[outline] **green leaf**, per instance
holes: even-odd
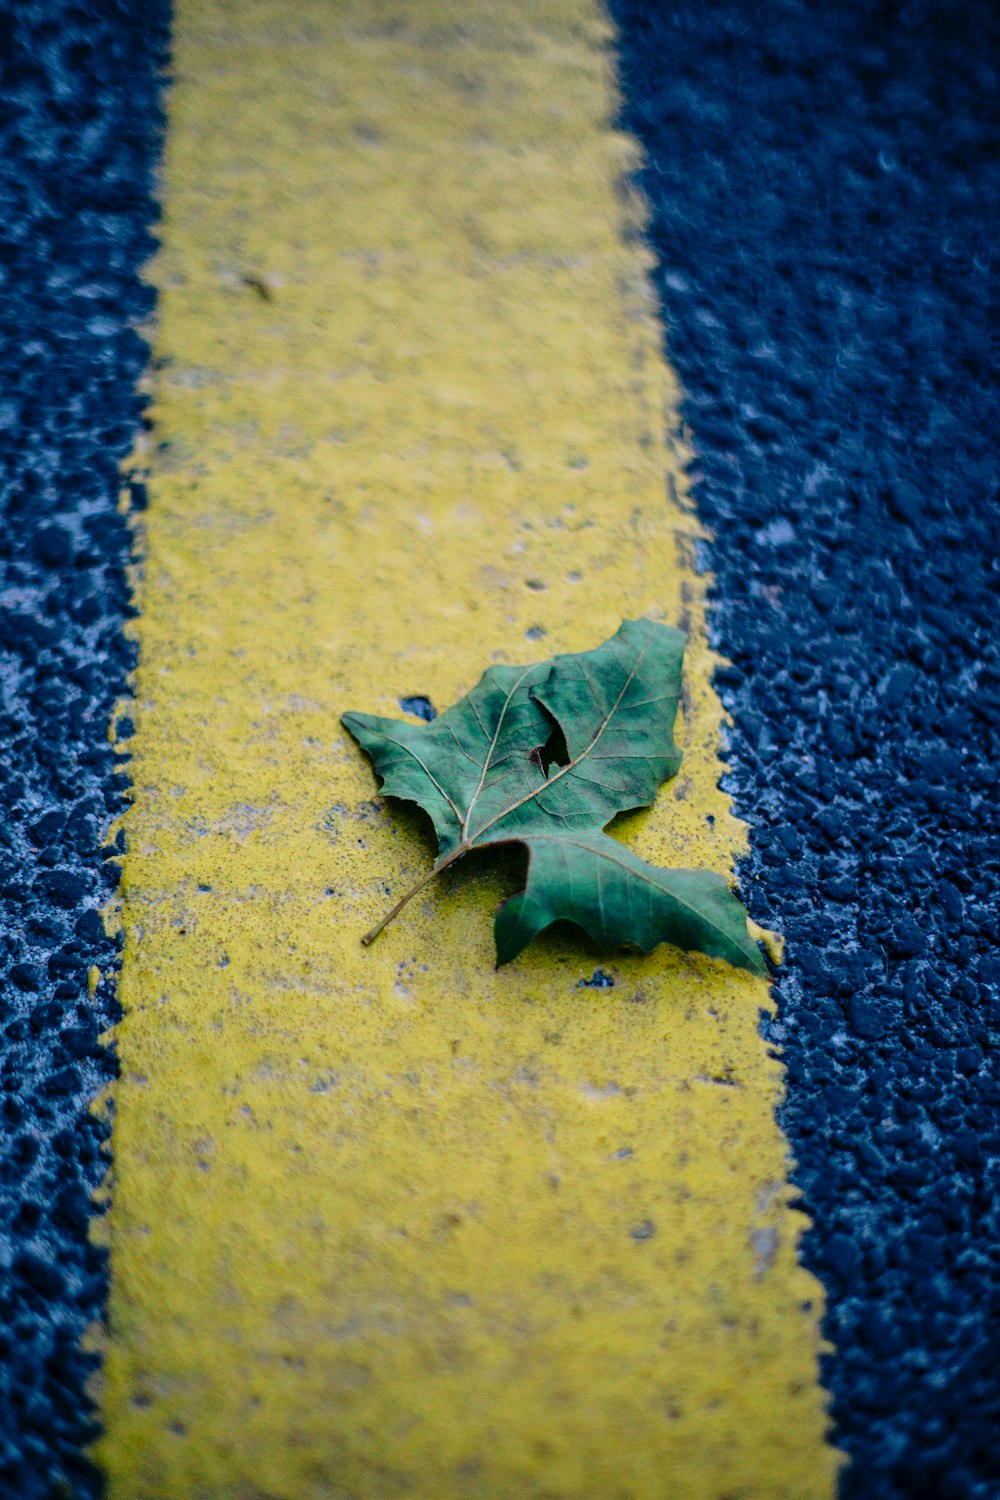
[[[559,920],[572,921],[604,949],[630,944],[648,952],[664,940],[763,973],[761,953],[748,933],[745,911],[722,877],[707,871],[667,870],[648,864],[601,830],[617,813],[651,804],[661,783],[677,772],[682,758],[672,735],[682,685],[683,633],[647,620],[625,621],[614,637],[593,651],[562,655],[530,667],[491,666],[468,695],[429,725],[357,713],[345,714],[342,722],[372,760],[383,794],[417,803],[430,815],[438,838],[439,860],[363,940],[370,943],[416,892],[472,848],[519,841],[529,852],[527,888],[502,906],[495,920],[498,964],[514,959],[539,931]]]

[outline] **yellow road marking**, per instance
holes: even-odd
[[[165,170],[157,360],[130,839],[124,872],[125,963],[114,1147],[111,1328],[99,1449],[114,1498],[616,1500],[829,1497],[835,1472],[816,1375],[820,1289],[794,1260],[801,1218],[787,1207],[785,1146],[772,1116],[782,1081],[756,1030],[767,987],[720,964],[670,950],[610,963],[615,989],[577,989],[596,961],[572,941],[545,941],[495,973],[490,916],[512,878],[469,864],[429,890],[367,951],[358,937],[432,856],[416,819],[375,806],[370,768],[337,723],[346,707],[395,714],[400,694],[427,693],[444,708],[494,659],[523,661],[598,644],[626,617],[645,613],[690,628],[684,768],[653,811],[624,832],[648,859],[727,870],[743,835],[716,786],[718,724],[680,452],[663,434],[676,426],[676,383],[663,361],[635,202],[621,187],[633,150],[613,129],[608,24],[593,0],[343,0],[179,0]]]

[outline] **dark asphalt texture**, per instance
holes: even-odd
[[[101,843],[122,804],[127,778],[108,742],[108,725],[134,659],[122,630],[130,611],[125,572],[130,532],[119,510],[120,464],[130,451],[142,416],[135,386],[147,353],[134,324],[150,312],[151,294],[136,277],[152,246],[153,172],[159,149],[158,77],[167,39],[163,4],[74,3],[70,0],[5,0],[0,11],[0,918],[0,1495],[16,1500],[97,1494],[97,1481],[80,1454],[93,1429],[83,1384],[94,1362],[78,1350],[86,1326],[100,1314],[106,1291],[105,1257],[87,1244],[90,1196],[103,1177],[105,1128],[87,1116],[88,1101],[113,1077],[113,1059],[97,1038],[117,1018],[112,986],[103,981],[90,998],[87,971],[114,967],[117,946],[106,937],[96,909],[113,894],[118,872]]]
[[[1000,330],[996,314],[1000,12],[992,5],[611,2],[622,32],[623,122],[644,141],[658,281],[699,465],[699,510],[714,531],[716,643],[733,664],[719,679],[734,718],[728,783],[755,832],[743,883],[755,916],[789,936],[771,1038],[786,1058],[789,1093],[782,1117],[797,1159],[796,1180],[813,1223],[803,1255],[829,1289],[828,1335],[838,1350],[824,1364],[839,1441],[854,1460],[842,1484],[846,1500],[997,1500],[1000,1495],[1000,1140],[997,1035],[1000,1024],[997,629]],[[150,249],[168,16],[165,0],[0,0],[0,687],[0,888],[3,960],[0,1018],[0,1497],[21,1500],[99,1493],[80,1450],[93,1430],[78,1339],[104,1303],[107,1266],[87,1244],[88,1196],[102,1178],[104,1128],[87,1116],[87,1100],[114,1075],[97,1037],[116,1018],[111,986],[88,995],[87,970],[116,963],[96,912],[116,883],[102,840],[127,783],[105,731],[134,659],[127,641],[129,530],[118,509],[119,469],[143,418],[134,385],[147,355],[136,327],[151,305],[138,273]]]
[[[623,123],[641,139],[670,355],[686,392],[684,412],[697,452],[699,512],[714,532],[715,640],[733,665],[718,676],[734,718],[728,783],[754,833],[743,885],[755,918],[787,934],[787,964],[778,979],[779,1017],[768,1033],[786,1060],[789,1095],[781,1116],[798,1163],[794,1177],[813,1223],[803,1258],[829,1289],[826,1333],[838,1350],[824,1362],[839,1442],[854,1461],[842,1481],[849,1500],[996,1500],[1000,1493],[1000,1019],[998,751],[1000,324],[997,317],[1000,210],[1000,7],[982,3],[645,3],[611,0],[622,33]]]

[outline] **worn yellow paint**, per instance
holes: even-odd
[[[710,688],[704,607],[676,428],[676,384],[664,364],[635,199],[622,185],[634,158],[614,129],[609,25],[592,0],[343,0],[179,0],[166,152],[146,559],[124,906],[126,934],[114,1148],[110,1333],[100,1446],[113,1500],[382,1500],[619,1500],[829,1497],[835,1469],[817,1379],[819,1289],[794,1258],[801,1218],[788,1207],[785,1146],[772,1116],[782,1081],[756,1030],[766,985],[725,965],[671,950],[607,963],[615,989],[577,988],[596,960],[571,939],[536,943],[514,966],[494,972],[490,913],[515,876],[470,861],[425,894],[367,951],[358,937],[432,854],[416,817],[377,805],[370,768],[337,723],[346,707],[395,714],[399,695],[424,692],[445,707],[494,659],[523,660],[597,645],[626,617],[644,613],[690,628],[684,769],[653,811],[620,828],[648,858],[727,870],[744,836],[717,787],[720,708]]]

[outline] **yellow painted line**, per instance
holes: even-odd
[[[377,806],[369,765],[338,726],[345,708],[396,714],[399,695],[427,692],[444,708],[494,659],[519,661],[595,646],[625,617],[645,614],[690,628],[684,769],[654,810],[624,831],[647,858],[726,870],[744,835],[716,786],[719,719],[704,634],[704,584],[690,564],[697,525],[685,498],[673,376],[664,364],[636,202],[621,187],[634,151],[614,130],[608,23],[593,0],[343,0],[179,0],[165,169],[158,335],[134,772],[124,883],[125,954],[114,1148],[110,1333],[100,1446],[113,1500],[389,1500],[624,1500],[830,1497],[836,1469],[817,1380],[819,1289],[794,1258],[802,1218],[788,1208],[786,1147],[772,1116],[782,1081],[756,1030],[766,985],[723,964],[669,950],[608,963],[615,989],[577,989],[596,961],[570,939],[538,943],[508,969],[494,971],[490,914],[513,878],[472,863],[427,892],[367,951],[359,936],[432,856],[417,818]]]

